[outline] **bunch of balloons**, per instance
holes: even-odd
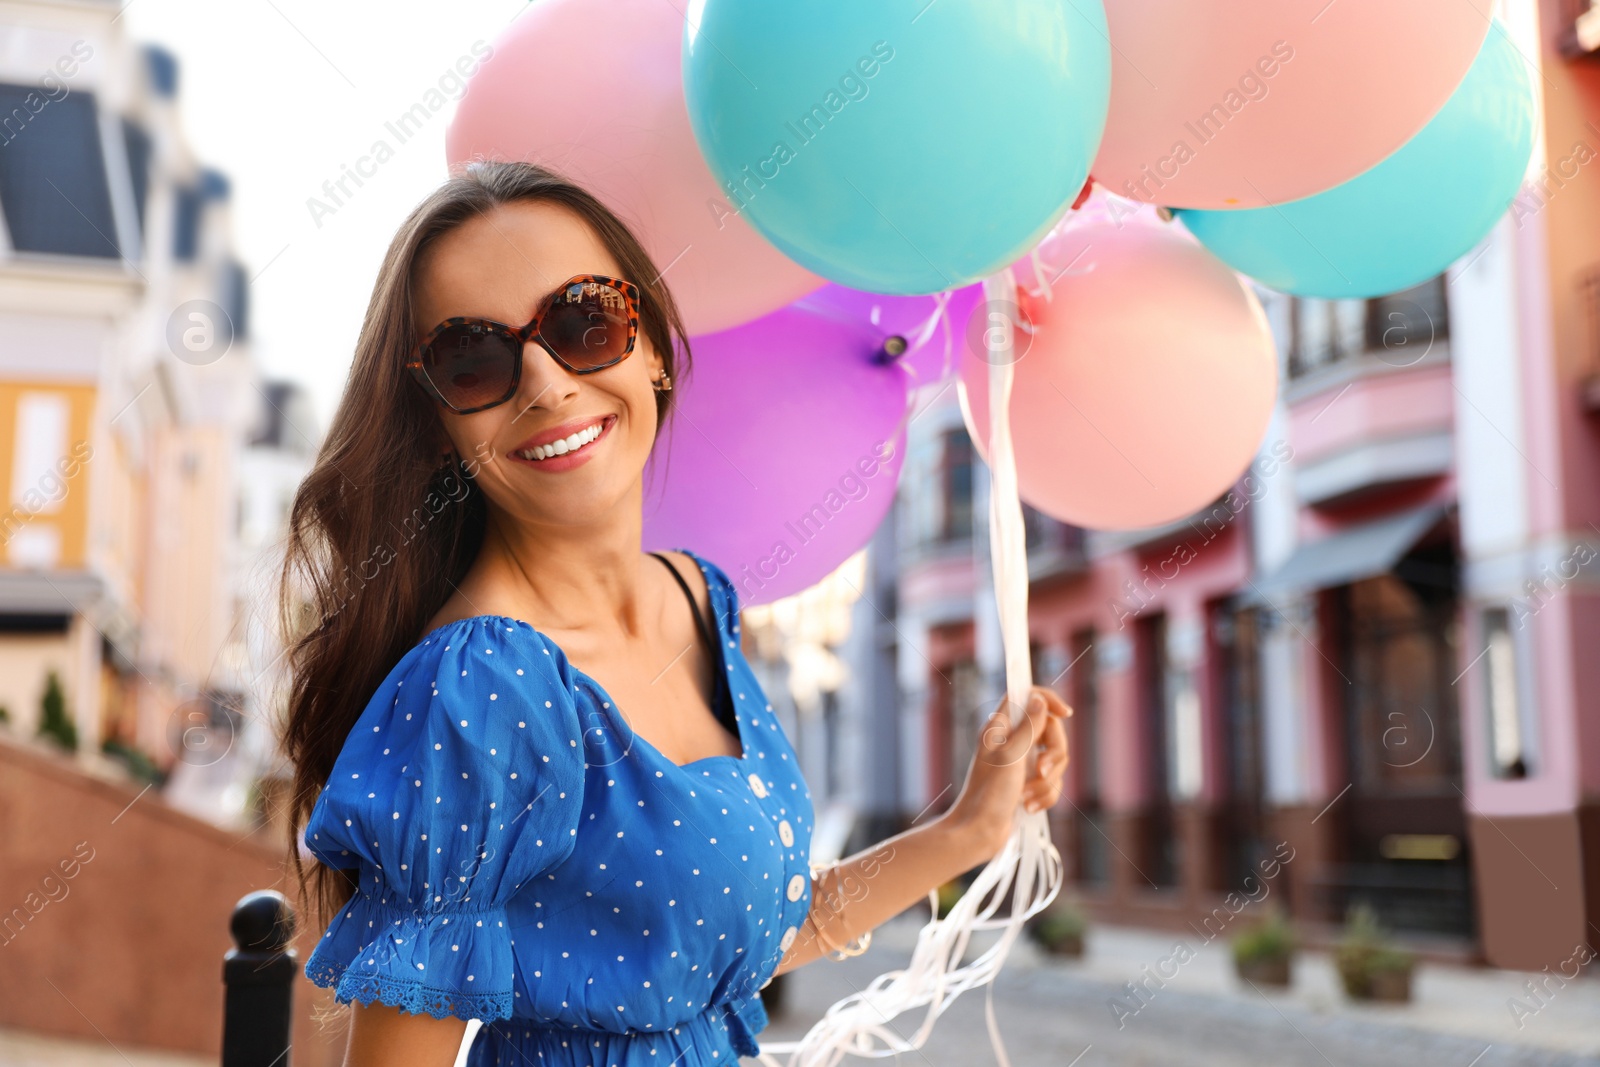
[[[1534,143],[1534,94],[1524,61],[1484,0],[1009,0],[825,0],[788,6],[700,0],[683,7],[658,0],[540,0],[509,26],[470,83],[446,134],[449,164],[490,157],[541,162],[589,188],[637,230],[680,304],[691,334],[695,370],[648,472],[646,547],[694,544],[735,576],[746,604],[766,602],[808,586],[866,543],[895,495],[912,387],[959,374],[970,432],[982,451],[987,435],[984,333],[992,315],[981,281],[1009,268],[1024,294],[1011,414],[1020,497],[1059,520],[1092,527],[1139,527],[1177,519],[1217,497],[1247,467],[1265,431],[1277,383],[1273,342],[1246,275],[1284,293],[1359,298],[1403,289],[1439,273],[1483,238],[1516,196]]]

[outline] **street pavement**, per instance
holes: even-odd
[[[0,1029],[0,1067],[216,1067],[215,1058],[202,1058],[173,1053],[137,1049],[124,1043],[113,1044],[101,1039],[75,1039],[43,1035],[8,1029]]]
[[[1042,955],[1028,942],[1018,942],[994,989],[994,1007],[1012,1067],[1556,1067],[1600,1067],[1600,960],[1564,986],[1549,978],[1537,999],[1524,986],[1537,976],[1493,969],[1419,964],[1412,1004],[1402,1005],[1351,1004],[1340,991],[1331,961],[1322,953],[1301,953],[1291,991],[1265,992],[1242,985],[1233,974],[1226,944],[1177,935],[1102,926],[1091,929],[1085,958],[1068,962]],[[787,976],[785,1011],[759,1036],[764,1043],[798,1037],[839,998],[865,987],[877,974],[906,964],[920,921],[909,916],[878,929],[870,951],[848,962],[818,961]],[[207,1059],[0,1030],[0,1067],[203,1067]],[[964,993],[940,1016],[924,1049],[898,1057],[901,1067],[978,1067],[997,1063],[985,1023],[985,990]],[[922,1017],[917,1012],[888,1024],[903,1036],[915,1031]],[[1129,997],[1124,986],[1142,980],[1150,992],[1142,1003]],[[969,958],[992,943],[993,934],[974,935]],[[1186,962],[1172,963],[1179,939],[1193,952]],[[845,1064],[866,1063],[865,1057],[847,1057]]]
[[[1233,974],[1226,944],[1146,931],[1099,927],[1091,931],[1084,961],[1050,959],[1025,942],[1017,944],[994,989],[995,1010],[1011,1067],[1394,1067],[1574,1067],[1600,1064],[1600,978],[1587,973],[1561,987],[1552,979],[1536,1001],[1523,986],[1532,975],[1491,969],[1419,964],[1412,1004],[1353,1005],[1340,992],[1332,963],[1324,953],[1301,953],[1292,990],[1268,993],[1243,985]],[[863,988],[879,973],[905,965],[919,922],[903,918],[880,929],[869,952],[847,962],[819,961],[790,975],[785,1011],[760,1036],[764,1042],[796,1038],[838,998]],[[965,993],[940,1016],[924,1049],[898,1057],[907,1067],[967,1067],[997,1063],[986,1028],[984,990]],[[919,1012],[891,1024],[902,1035],[910,1035],[923,1021]],[[1124,984],[1142,979],[1151,992],[1142,1003],[1129,997]],[[991,943],[993,935],[976,935],[968,959]],[[1181,939],[1194,955],[1176,964],[1174,949]],[[865,1063],[865,1057],[848,1057],[844,1063]],[[1513,997],[1524,1007],[1513,1013]]]

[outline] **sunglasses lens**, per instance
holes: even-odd
[[[430,381],[452,408],[463,410],[487,406],[503,399],[510,391],[516,362],[522,354],[515,339],[476,323],[452,326],[439,335],[428,348],[424,356],[424,368]]]
[[[602,282],[574,282],[556,294],[544,317],[539,335],[560,358],[579,371],[605,366],[618,360],[629,352],[635,326],[626,298],[618,289]]]

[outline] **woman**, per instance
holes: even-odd
[[[327,928],[307,963],[308,977],[354,1003],[346,1064],[439,1067],[454,1062],[468,1018],[483,1019],[469,1063],[713,1065],[756,1053],[754,1035],[766,1022],[757,991],[774,975],[841,949],[1002,847],[1019,803],[1035,811],[1057,799],[1065,763],[1064,704],[1039,686],[1019,730],[998,709],[957,801],[942,815],[813,876],[807,863],[813,811],[795,756],[740,649],[737,592],[723,569],[689,551],[641,553],[643,469],[687,369],[688,345],[671,297],[638,241],[612,213],[584,191],[531,164],[479,163],[450,179],[410,215],[387,252],[366,317],[344,399],[318,460],[294,501],[282,596],[292,679],[285,743],[297,776],[291,834],[317,862],[297,869]]]

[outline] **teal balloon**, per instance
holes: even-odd
[[[878,294],[926,294],[965,286],[1010,264],[1040,241],[1080,192],[1103,135],[1110,96],[1110,45],[1102,0],[809,0],[805,3],[752,0],[696,0],[689,5],[683,48],[683,85],[693,134],[724,195],[706,206],[720,217],[741,216],[795,262],[837,283]]]
[[[1527,63],[1497,20],[1464,80],[1437,115],[1408,143],[1370,170],[1324,193],[1274,206],[1233,211],[1180,210],[1175,213],[1206,247],[1235,269],[1269,287],[1295,295],[1324,298],[1366,298],[1407,289],[1441,273],[1489,233],[1517,196],[1531,155],[1535,131],[1535,101]]]

